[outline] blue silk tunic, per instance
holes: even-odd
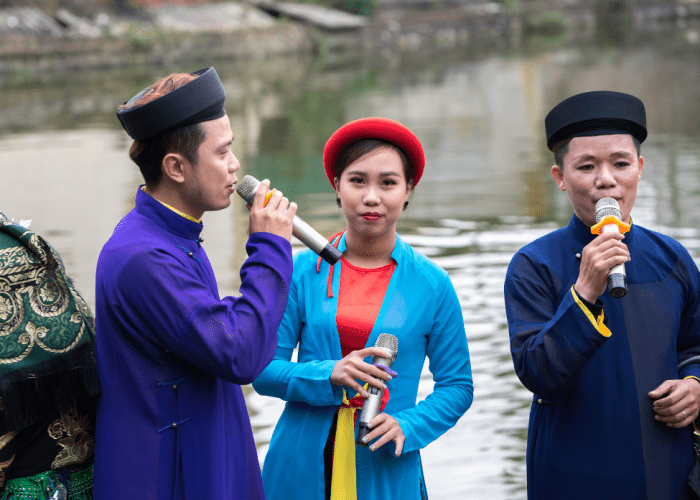
[[[395,446],[392,441],[372,452],[366,447],[356,447],[357,500],[419,500],[427,497],[419,451],[452,427],[471,405],[473,394],[471,367],[461,307],[448,274],[397,236],[392,256],[396,264],[379,313],[365,346],[373,346],[380,333],[394,334],[399,340],[398,354],[392,366],[399,376],[386,383],[391,397],[384,411],[397,420],[406,438],[401,457],[394,456]],[[316,273],[317,256],[306,249],[295,255],[293,277],[288,305],[279,330],[279,341],[275,358],[253,384],[258,393],[283,399],[287,403],[273,434],[263,469],[263,479],[269,500],[321,500],[325,499],[324,449],[336,410],[342,402],[343,388],[330,383],[330,376],[336,362],[343,357],[336,321],[341,265],[335,265],[332,271],[332,297],[328,296],[329,266],[324,261]],[[420,378],[426,357],[435,383],[432,392],[422,401],[416,402]],[[298,344],[298,360],[291,362],[292,351]],[[342,251],[346,249],[344,233],[337,248]]]
[[[281,237],[267,233],[253,233],[245,246],[249,257],[241,268],[241,297],[220,298],[212,269],[199,240],[202,225],[179,216],[139,189],[135,208],[121,220],[99,257],[96,280],[96,330],[98,365],[103,394],[98,404],[95,462],[95,499],[153,499],[264,499],[260,468],[244,398],[239,384],[249,384],[273,358],[277,341],[277,329],[285,309],[292,269],[291,244]]]
[[[670,238],[634,224],[623,240],[629,248],[631,259],[626,265],[628,292],[622,299],[612,298],[607,291],[601,297],[610,337],[604,337],[605,329],[585,314],[586,309],[571,290],[578,276],[580,261],[576,256],[594,237],[589,228],[574,215],[568,226],[553,232],[524,247],[512,258],[505,284],[505,299],[515,371],[524,385],[534,393],[530,416],[527,449],[528,498],[539,500],[558,499],[636,499],[663,500],[688,498],[687,477],[693,463],[691,428],[675,429],[654,420],[653,401],[647,394],[666,380],[700,376],[700,365],[692,364],[678,372],[678,363],[700,353],[700,322],[699,275],[697,267],[687,250]]]

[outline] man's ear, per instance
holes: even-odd
[[[163,175],[177,183],[183,183],[185,180],[185,167],[189,162],[184,156],[178,153],[169,153],[163,158],[162,163]]]
[[[566,187],[563,178],[563,171],[560,166],[555,164],[551,168],[551,174],[554,180],[562,191],[566,191]]]

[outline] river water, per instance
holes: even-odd
[[[633,215],[635,222],[676,237],[700,260],[700,64],[697,26],[674,26],[665,30],[594,38],[584,44],[536,40],[506,54],[489,51],[361,55],[340,63],[299,58],[244,62],[214,62],[229,96],[226,105],[235,135],[234,150],[243,165],[238,178],[247,173],[272,179],[274,185],[299,204],[299,214],[326,236],[342,228],[343,220],[322,169],[322,147],[332,131],[347,121],[366,116],[386,116],[402,122],[415,132],[424,145],[427,164],[424,176],[397,228],[407,241],[449,271],[461,302],[474,373],[475,397],[472,407],[452,430],[422,451],[427,484],[432,500],[473,499],[507,500],[525,498],[525,446],[530,397],[513,373],[502,292],[507,264],[515,251],[532,240],[567,223],[572,211],[566,196],[557,189],[548,172],[553,160],[545,145],[544,116],[559,100],[581,91],[603,89],[630,92],[647,104],[649,137],[641,150],[646,162]],[[32,226],[58,249],[84,298],[94,306],[94,271],[99,251],[121,217],[132,208],[140,174],[126,156],[130,142],[113,115],[117,106],[158,77],[177,70],[193,71],[212,62],[198,62],[185,66],[82,73],[36,81],[0,81],[0,210],[11,218],[32,220]],[[215,270],[222,295],[238,293],[238,270],[245,257],[246,211],[237,197],[230,209],[205,215],[204,243]],[[275,422],[284,407],[281,401],[257,395],[251,389],[247,400],[262,463]],[[431,374],[425,368],[418,396],[423,399],[432,388]]]

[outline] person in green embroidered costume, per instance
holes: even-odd
[[[92,472],[94,449],[95,402],[99,392],[95,360],[94,321],[92,313],[67,276],[61,258],[43,238],[0,214],[0,500],[87,500],[92,498]]]

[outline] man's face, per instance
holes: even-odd
[[[566,191],[575,212],[581,221],[590,226],[595,224],[595,206],[597,201],[605,197],[612,197],[619,202],[623,222],[629,223],[630,212],[634,204],[643,167],[644,159],[638,156],[631,136],[627,134],[575,137],[569,142],[569,149],[563,159],[563,168],[556,165],[551,168],[552,175],[562,191]]]
[[[189,174],[184,186],[188,203],[199,219],[204,212],[224,209],[229,206],[231,202],[230,197],[235,190],[235,184],[237,180],[235,173],[240,167],[240,163],[231,151],[233,136],[228,117],[225,115],[220,118],[200,123],[205,133],[205,138],[198,148],[197,163],[189,168]]]

